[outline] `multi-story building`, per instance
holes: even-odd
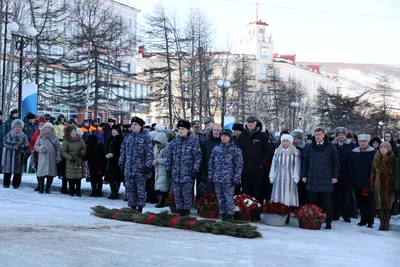
[[[148,95],[149,87],[148,83],[128,76],[122,76],[111,73],[100,73],[98,81],[102,82],[111,80],[115,87],[107,89],[106,86],[102,86],[101,93],[103,97],[98,101],[98,114],[93,114],[94,72],[76,73],[72,72],[66,68],[56,64],[50,65],[46,65],[39,63],[39,74],[35,73],[34,65],[31,70],[34,75],[38,75],[39,79],[38,109],[36,113],[40,115],[48,113],[55,117],[62,113],[68,118],[72,115],[78,115],[81,121],[88,115],[91,118],[100,118],[102,122],[107,118],[113,117],[122,122],[127,122],[131,116],[136,115],[146,117],[149,111],[148,106],[142,104]],[[49,51],[65,54],[72,49],[80,49],[83,51],[85,47],[79,48],[73,47],[68,40],[71,38],[73,29],[68,27],[67,22],[50,22],[45,25],[43,33],[50,38],[57,36],[57,45],[53,45]],[[132,7],[113,0],[102,0],[107,8],[113,11],[121,21],[124,21],[130,34],[135,37],[137,30],[137,16],[140,11]],[[52,85],[67,88],[70,86],[86,88],[84,91],[89,93],[86,101],[82,101],[82,103],[69,103],[65,100],[61,101],[61,96],[52,95]],[[127,73],[135,74],[136,70],[136,57],[133,55],[119,59],[121,62],[113,62],[119,65]],[[35,59],[34,45],[27,47],[25,57],[27,61]],[[75,0],[61,0],[58,5],[71,8],[79,2]],[[22,24],[28,25],[31,20],[29,11],[27,16]],[[12,76],[14,86],[18,81],[18,77]],[[16,100],[9,107],[10,109],[16,107]],[[24,83],[34,82],[24,78]],[[86,106],[89,105],[89,114],[86,113]],[[17,98],[17,94],[13,94],[13,98]],[[14,58],[6,57],[6,58],[15,60]]]

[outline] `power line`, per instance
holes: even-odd
[[[301,11],[330,14],[340,15],[355,16],[372,18],[385,19],[391,19],[400,20],[400,17],[381,16],[368,14],[351,13],[341,12],[332,11],[320,10],[309,9],[293,7],[285,6],[281,6],[266,4],[261,3],[257,2],[259,6],[263,6],[275,8],[285,9]],[[244,1],[236,0],[227,0],[225,1],[231,2],[245,4],[249,4],[254,5],[257,3],[253,2]]]

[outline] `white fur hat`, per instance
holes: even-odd
[[[284,140],[288,140],[292,145],[293,141],[293,137],[291,135],[287,134],[284,134],[282,135],[280,140],[281,140],[282,143],[283,141]]]

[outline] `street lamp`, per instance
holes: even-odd
[[[380,130],[381,128],[381,133],[382,139],[384,139],[384,135],[385,123],[381,121],[379,121],[378,123]]]
[[[347,114],[347,111],[343,111],[343,116],[342,116],[345,121],[345,126],[347,129],[348,125],[348,121],[349,117]]]
[[[5,78],[6,60],[7,40],[7,28],[9,23],[11,25],[15,22],[9,22],[10,17],[8,16],[12,16],[12,13],[8,12],[7,13],[8,7],[8,1],[6,5],[6,10],[4,14],[5,16],[5,21],[4,19],[5,24],[4,39],[4,43],[3,60],[2,79],[2,98],[1,109],[4,113],[5,95],[6,95],[5,90]]]
[[[226,81],[220,80],[217,81],[217,86],[222,89],[222,110],[221,123],[221,127],[224,128],[224,119],[226,112],[226,90],[230,88],[231,84],[229,81],[225,80]]]
[[[294,132],[295,128],[295,122],[296,114],[296,110],[299,106],[300,104],[298,102],[294,101],[290,103],[290,105],[293,109],[293,125],[292,129]]]
[[[13,21],[9,26],[13,36],[17,38],[15,45],[15,48],[20,51],[19,60],[19,68],[18,101],[18,108],[19,114],[22,114],[22,83],[23,61],[23,50],[29,45],[32,40],[37,34],[37,30],[33,27],[28,27],[26,32],[28,37],[17,34],[19,30],[19,25]]]

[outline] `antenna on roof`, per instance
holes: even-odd
[[[258,11],[259,3],[257,0],[256,5],[256,22],[258,22]]]

